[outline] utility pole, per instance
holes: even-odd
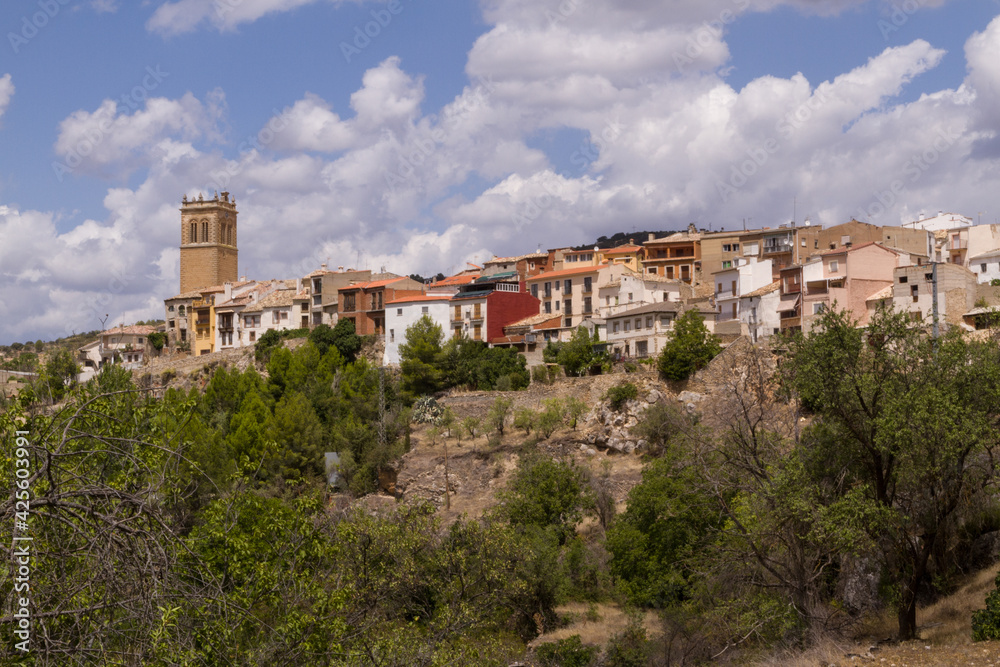
[[[933,335],[935,354],[937,349],[937,342],[939,335],[939,317],[938,294],[938,263],[934,261],[932,268],[932,287],[933,291],[932,296],[933,324]]]

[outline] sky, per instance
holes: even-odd
[[[13,0],[0,4],[0,344],[51,339],[116,323],[163,317],[163,300],[178,293],[181,198],[227,190],[237,199],[241,275],[259,279],[301,277],[323,264],[428,275],[457,272],[468,262],[587,242],[618,231],[654,229],[761,227],[806,220],[827,226],[857,219],[889,226],[946,210],[990,224],[1000,220],[1000,0],[232,0]]]

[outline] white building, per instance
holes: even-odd
[[[668,302],[661,302],[620,311],[606,318],[606,328],[605,335],[609,350],[613,355],[628,358],[644,358],[658,355],[666,342],[681,308],[680,304]]]
[[[717,316],[717,324],[720,325],[719,333],[744,334],[740,322],[746,320],[740,315],[741,298],[757,290],[767,287],[773,282],[772,273],[772,261],[753,258],[739,258],[735,267],[712,274],[715,289],[714,294]]]
[[[693,296],[693,287],[678,280],[664,278],[654,274],[643,274],[627,271],[618,278],[600,286],[598,290],[597,313],[603,318],[642,306],[665,302],[679,303]]]
[[[426,315],[436,324],[441,327],[446,339],[450,330],[451,294],[443,293],[411,296],[393,300],[385,303],[385,329],[386,333],[383,365],[398,365],[401,361],[398,347],[406,341],[406,330]]]
[[[740,320],[752,342],[756,342],[779,332],[780,326],[779,305],[781,296],[780,291],[781,282],[780,280],[740,297],[739,312]]]
[[[920,219],[912,222],[902,224],[901,228],[920,229],[932,232],[943,231],[961,228],[970,227],[974,224],[972,219],[961,214],[947,213],[939,211],[937,215]]]
[[[993,280],[1000,279],[1000,249],[987,252],[969,258],[969,269],[976,274],[978,283],[983,284],[989,283]]]

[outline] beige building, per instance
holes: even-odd
[[[645,251],[642,272],[648,274],[655,275],[665,278],[679,280],[688,284],[692,284],[698,281],[702,263],[701,235],[692,224],[687,231],[674,233],[665,237],[650,239],[644,243]]]
[[[586,320],[592,319],[597,316],[597,299],[599,290],[608,283],[618,280],[629,271],[622,265],[603,264],[599,266],[586,266],[543,273],[528,279],[526,283],[530,294],[541,301],[540,313],[551,316],[559,316],[562,321],[562,329],[567,338]]]
[[[893,304],[896,309],[908,313],[912,321],[929,325],[934,323],[933,308],[934,298],[934,270],[936,266],[937,281],[938,322],[943,326],[950,325],[959,325],[963,320],[963,316],[974,309],[978,284],[976,275],[964,267],[957,264],[942,263],[931,266],[913,266],[897,268],[894,273],[893,294]]]
[[[235,198],[231,200],[227,191],[211,200],[205,200],[200,194],[197,200],[188,201],[186,194],[182,200],[181,215],[180,279],[180,294],[211,286],[221,285],[227,282],[235,283],[238,279],[237,214]]]

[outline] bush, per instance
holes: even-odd
[[[1000,640],[1000,574],[995,581],[996,588],[986,597],[986,608],[974,612],[972,616],[972,637],[974,641]]]
[[[548,369],[546,365],[537,365],[532,367],[531,372],[531,376],[532,382],[547,385],[552,383],[548,373]]]
[[[609,667],[645,667],[649,651],[645,628],[642,624],[640,615],[633,613],[630,617],[628,625],[625,630],[612,636],[607,645],[603,664]]]
[[[629,362],[625,362],[624,369],[626,373],[633,373],[637,372],[638,368],[637,363]]]
[[[586,667],[593,664],[597,653],[597,647],[584,646],[581,639],[580,635],[574,635],[565,639],[550,643],[543,644],[536,649],[536,654],[540,667]]]
[[[627,401],[634,399],[638,396],[638,390],[635,384],[625,382],[609,388],[604,398],[609,401],[611,408],[616,411],[620,411]]]
[[[536,415],[534,411],[529,408],[518,408],[514,414],[513,427],[524,429],[526,435],[530,435],[531,430],[535,427],[536,419]]]

